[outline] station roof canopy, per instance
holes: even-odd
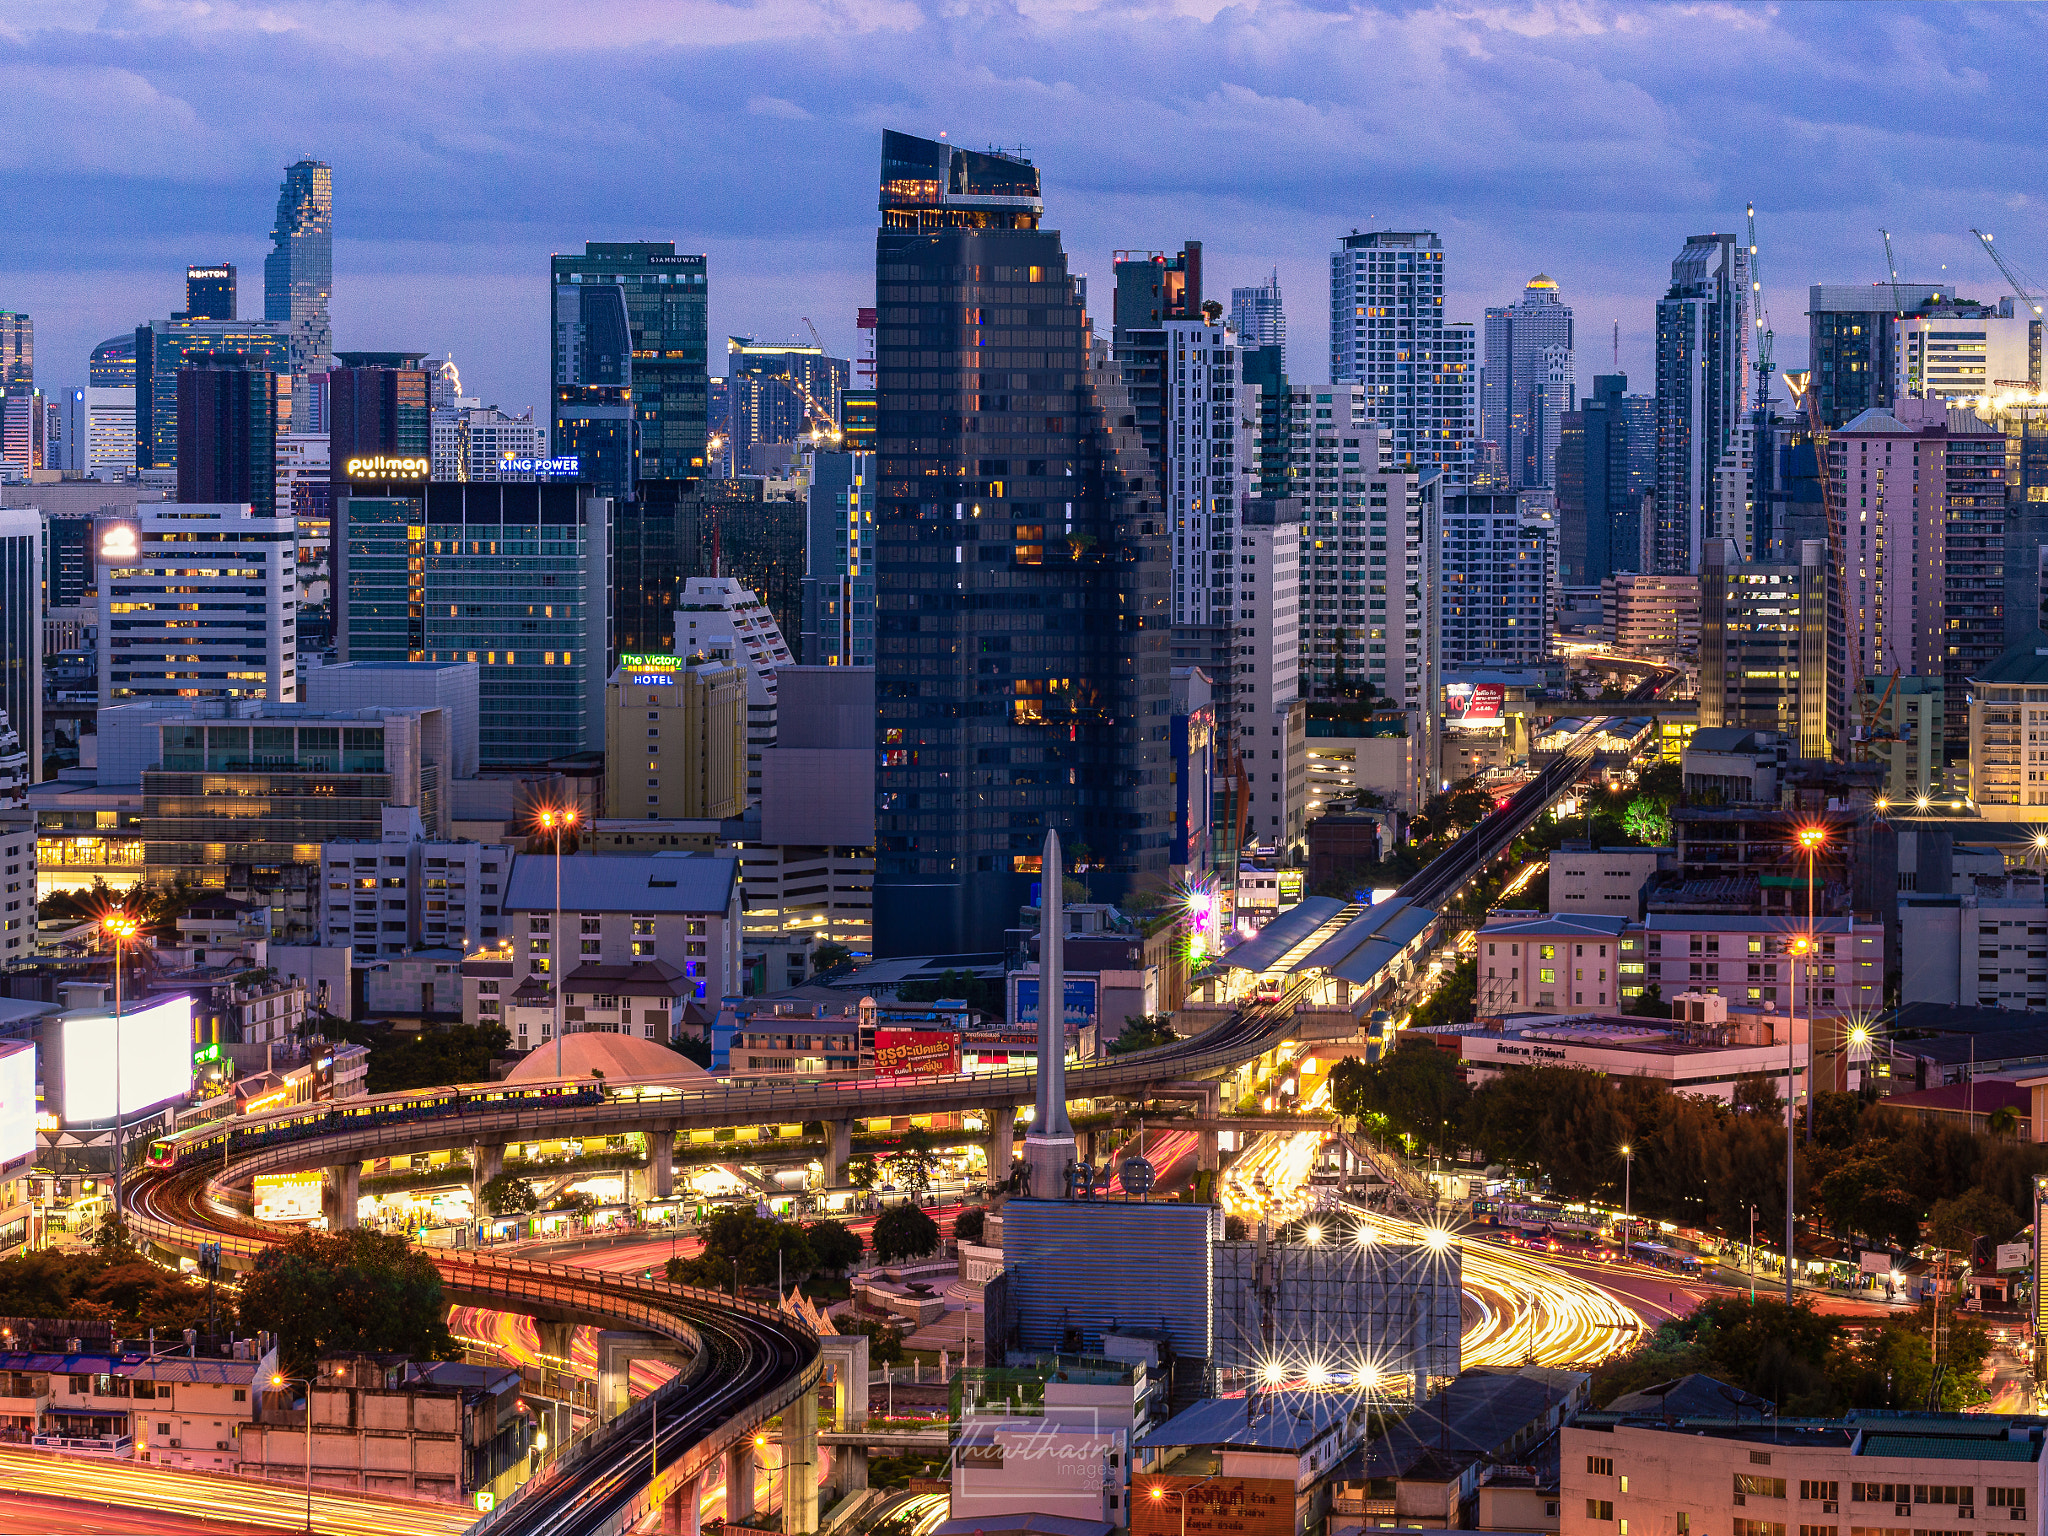
[[[1435,921],[1437,913],[1420,907],[1406,898],[1391,898],[1365,910],[1291,968],[1296,971],[1325,970],[1331,977],[1360,985],[1368,984],[1384,965],[1400,953]]]
[[[1229,951],[1220,960],[1229,969],[1262,973],[1273,968],[1292,949],[1315,934],[1318,929],[1341,914],[1350,904],[1339,898],[1309,897],[1275,917],[1253,938]]]

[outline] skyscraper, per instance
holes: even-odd
[[[1283,366],[1287,330],[1280,283],[1275,268],[1268,284],[1233,288],[1229,319],[1241,348],[1277,347],[1283,349]]]
[[[1632,414],[1626,374],[1595,375],[1593,394],[1582,399],[1573,431],[1561,439],[1558,479],[1559,582],[1566,587],[1595,587],[1616,572],[1639,569],[1641,498],[1631,485],[1631,436],[1638,413]],[[1564,460],[1568,444],[1574,457],[1568,466]]]
[[[1940,291],[1938,285],[1874,283],[1869,285],[1815,284],[1809,288],[1809,361],[1812,388],[1817,391],[1821,416],[1829,428],[1840,427],[1867,409],[1889,407],[1894,399],[1892,360],[1895,352],[1894,317],[1932,302]]]
[[[26,313],[0,310],[0,388],[17,384],[34,384],[34,331],[32,318]]]
[[[1446,497],[1442,515],[1442,663],[1447,668],[1527,668],[1541,666],[1549,657],[1558,560],[1557,527],[1551,513],[1524,509],[1513,493],[1464,493]]]
[[[1439,236],[1429,231],[1352,232],[1332,256],[1331,305],[1331,376],[1334,381],[1365,383],[1370,419],[1393,431],[1394,470],[1419,474],[1436,468],[1455,486],[1469,479],[1474,452],[1477,385],[1472,325],[1445,322],[1443,307],[1443,252]]]
[[[600,452],[637,457],[630,480],[678,479],[704,475],[708,426],[707,257],[677,253],[673,242],[591,242],[581,254],[554,254],[550,272],[551,361],[557,453],[574,452],[588,459]],[[630,420],[637,429],[635,442],[622,442],[619,420]],[[587,436],[591,447],[568,445]],[[574,392],[592,390],[611,392],[600,396]]]
[[[35,508],[0,508],[0,712],[18,733],[27,757],[27,781],[34,784],[42,779],[44,620],[48,531],[44,514]]]
[[[849,361],[827,356],[822,345],[756,342],[750,337],[728,336],[726,394],[730,437],[728,446],[737,474],[759,473],[748,450],[763,443],[789,444],[809,430],[827,436],[838,428],[842,413],[841,398],[849,383]]]
[[[1090,343],[1087,310],[1056,231],[1040,229],[1038,172],[1027,160],[889,132],[883,138],[877,259],[879,430],[876,534],[878,723],[876,953],[995,951],[1033,892],[1045,831],[1055,828],[1093,894],[1111,899],[1165,873],[1173,810],[1167,765],[1169,548],[1156,487],[1134,430],[1117,425],[1134,411],[1107,345]]]
[[[335,355],[335,366],[327,372],[330,476],[337,482],[347,478],[346,460],[362,455],[429,455],[431,446],[430,375],[420,365],[422,352],[346,352]]]
[[[297,374],[326,370],[333,347],[329,309],[332,287],[332,169],[324,162],[307,159],[288,166],[282,183],[272,235],[273,249],[265,258],[265,319],[286,328],[293,346],[292,371]]]
[[[270,517],[277,511],[275,495],[280,376],[266,369],[251,368],[243,358],[209,354],[178,373],[178,500],[182,503],[247,503],[259,516]]]
[[[236,268],[228,262],[188,267],[186,277],[186,309],[179,318],[224,320],[231,321],[237,319]]]
[[[1707,532],[1715,472],[1732,440],[1746,400],[1748,352],[1748,254],[1735,235],[1718,233],[1692,236],[1672,266],[1672,285],[1657,306],[1657,501],[1652,553],[1655,570],[1666,573],[1697,573]]]
[[[1530,280],[1520,303],[1486,310],[1485,358],[1480,385],[1480,438],[1501,446],[1510,490],[1555,489],[1555,462],[1562,415],[1571,408],[1575,393],[1573,310],[1561,302],[1556,281],[1541,273]]]
[[[203,358],[224,355],[241,359],[244,365],[284,373],[293,372],[293,342],[283,327],[262,322],[170,319],[148,322],[134,332],[136,464],[143,468],[176,468],[178,443],[178,373]]]
[[[1699,726],[1778,731],[1789,739],[1802,759],[1828,756],[1827,575],[1825,539],[1803,540],[1795,563],[1745,562],[1731,538],[1712,538],[1705,544],[1700,588]]]
[[[88,386],[95,388],[126,388],[132,390],[136,384],[136,332],[127,332],[104,341],[94,348],[89,360]]]

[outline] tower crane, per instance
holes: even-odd
[[[1747,204],[1747,239],[1754,327],[1757,333],[1754,412],[1751,449],[1750,512],[1752,533],[1745,543],[1744,559],[1756,558],[1755,529],[1762,528],[1768,543],[1768,494],[1773,458],[1771,443],[1769,396],[1774,338],[1769,324],[1761,281],[1754,202]]]
[[[1903,339],[1896,336],[1897,326],[1903,319],[1900,291],[1900,282],[1893,254],[1891,235],[1888,229],[1880,228],[1879,232],[1883,239],[1894,302],[1894,325],[1895,339],[1903,349]],[[1920,366],[1918,354],[1908,350],[1907,394],[1911,397],[1919,397],[1922,393],[1920,385]],[[1878,366],[1889,366],[1888,360],[1881,360]]]
[[[1971,233],[1977,237],[2017,297],[2037,316],[2043,315],[2043,305],[2029,293],[2018,275],[1996,248],[1991,234],[1972,228]]]

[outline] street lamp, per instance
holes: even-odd
[[[1787,1032],[1788,1063],[1786,1117],[1785,1216],[1785,1285],[1787,1306],[1793,1305],[1793,1259],[1795,1240],[1795,1159],[1796,1103],[1794,1097],[1796,1020],[1798,1001],[1800,963],[1812,954],[1813,941],[1810,935],[1798,935],[1789,944],[1793,967],[1793,987],[1791,1025]],[[1809,1105],[1811,1098],[1811,1069],[1812,1053],[1810,1039],[1809,1060]],[[1809,1029],[1811,1037],[1812,1018],[1809,1014]]]
[[[116,1108],[113,1146],[114,1158],[115,1204],[114,1219],[121,1220],[125,1208],[123,1201],[124,1165],[124,1120],[122,1098],[122,1015],[123,1011],[122,956],[125,945],[140,934],[140,922],[131,914],[121,909],[104,914],[101,920],[102,934],[114,944],[115,1024],[114,1077]]]
[[[1806,856],[1808,867],[1808,941],[1812,945],[1815,928],[1815,867],[1817,855],[1827,844],[1829,833],[1824,825],[1814,825],[1798,829],[1796,840],[1798,847]],[[1817,1009],[1813,1006],[1812,989],[1812,968],[1810,963],[1807,976],[1809,1028],[1809,1067],[1806,1084],[1806,1141],[1811,1145],[1814,1129],[1814,1106],[1817,1095],[1815,1068],[1817,1053],[1814,1049],[1814,1038],[1817,1033]]]
[[[538,817],[539,825],[554,835],[555,900],[551,931],[549,968],[553,985],[553,1028],[557,1050],[557,1079],[562,1078],[564,1072],[562,1039],[564,1023],[562,988],[564,983],[561,884],[562,840],[564,833],[575,826],[579,815],[573,806],[542,809]]]
[[[1180,1536],[1186,1536],[1187,1522],[1187,1497],[1194,1489],[1222,1475],[1217,1473],[1205,1477],[1180,1489],[1171,1490],[1156,1482],[1149,1488],[1149,1497],[1155,1505],[1162,1504],[1167,1497],[1178,1498],[1180,1506]]]
[[[311,1536],[313,1531],[312,1506],[312,1382],[305,1378],[296,1378],[274,1373],[271,1378],[272,1389],[281,1389],[289,1385],[299,1385],[305,1387],[306,1457],[305,1488],[305,1531]]]
[[[1625,1262],[1630,1256],[1629,1234],[1632,1224],[1632,1143],[1624,1143],[1621,1148],[1625,1161],[1625,1189],[1622,1257]]]
[[[1753,1309],[1756,1298],[1756,1265],[1755,1226],[1759,1208],[1752,1202],[1749,1209],[1750,1221],[1748,1264],[1750,1275],[1750,1299]]]

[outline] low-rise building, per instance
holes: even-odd
[[[1728,726],[1700,727],[1685,745],[1681,757],[1684,791],[1689,800],[1701,805],[1777,804],[1779,769],[1789,756],[1789,743],[1776,732]]]
[[[462,1013],[463,993],[461,970],[464,953],[456,948],[429,948],[392,955],[362,964],[363,996],[366,1013],[375,1017],[425,1018],[433,1015],[458,1016]]]
[[[1477,943],[1478,1012],[1482,1016],[1541,1011],[1561,1014],[1620,1006],[1621,942],[1629,917],[1572,912],[1535,916],[1497,916],[1480,931]]]
[[[1659,871],[1676,866],[1676,852],[1672,848],[1618,847],[1593,847],[1585,841],[1564,843],[1550,854],[1548,869],[1549,910],[1552,914],[1618,916],[1634,921],[1642,918],[1646,888]]]
[[[258,1355],[250,1344],[231,1358],[113,1349],[0,1352],[0,1439],[64,1452],[138,1460],[181,1469],[234,1472],[240,1469],[242,1435],[252,1418],[254,1388],[275,1370],[275,1351]]]
[[[1132,1479],[1130,1521],[1131,1536],[1178,1536],[1184,1505],[1190,1525],[1212,1530],[1233,1529],[1309,1536],[1326,1528],[1340,1471],[1361,1440],[1368,1416],[1350,1394],[1280,1391],[1198,1402],[1156,1428],[1139,1449],[1140,1465]]]
[[[1847,917],[1817,917],[1811,925],[1800,918],[1652,912],[1644,924],[1646,982],[1659,985],[1664,999],[1686,990],[1716,992],[1738,1003],[1792,1006],[1795,981],[1806,989],[1799,1008],[1878,1010],[1884,999],[1885,943],[1884,924]],[[1803,960],[1792,954],[1792,939],[1810,934],[1818,946],[1818,956]]]
[[[500,938],[505,930],[500,910],[516,854],[509,848],[494,843],[428,840],[417,808],[400,806],[383,810],[379,839],[328,843],[321,846],[322,932],[327,946],[351,946],[360,961],[449,946],[465,949]]]
[[[1036,1515],[1122,1527],[1131,1525],[1131,1449],[1163,1406],[1166,1378],[1155,1348],[1146,1359],[1054,1355],[1022,1367],[967,1368],[958,1380],[959,1412],[952,1461],[951,1515],[997,1529],[1005,1516]]]
[[[307,1476],[306,1414],[312,1412],[311,1479],[316,1488],[374,1494],[403,1500],[466,1504],[482,1491],[503,1499],[523,1480],[537,1422],[520,1403],[521,1377],[516,1370],[443,1362],[423,1363],[368,1356],[321,1362],[309,1396],[299,1387],[263,1388],[256,1418],[241,1435],[242,1476],[296,1484]]]
[[[1583,1413],[1562,1432],[1561,1484],[1563,1536],[1617,1536],[1619,1530],[1772,1533],[1782,1529],[1855,1531],[2036,1529],[2048,1490],[2042,1455],[2048,1419],[2028,1416],[1864,1412],[1826,1421],[1672,1417],[1653,1410]]]
[[[1752,1016],[1705,1028],[1685,1020],[1664,1020],[1608,1013],[1559,1016],[1540,1014],[1506,1017],[1485,1026],[1461,1025],[1428,1032],[1439,1045],[1458,1052],[1468,1081],[1478,1086],[1514,1066],[1570,1067],[1612,1076],[1640,1077],[1663,1083],[1676,1091],[1732,1102],[1735,1088],[1744,1077],[1760,1074],[1783,1083],[1790,1067],[1796,1089],[1804,1085],[1809,1021]]]

